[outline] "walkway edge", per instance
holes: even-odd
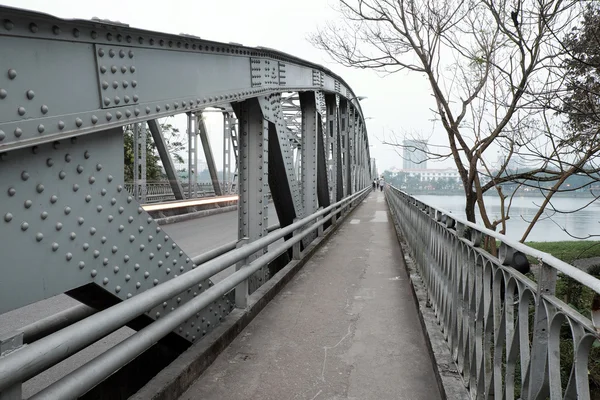
[[[388,207],[394,226],[398,240],[401,246],[401,252],[404,258],[410,280],[413,295],[418,305],[418,314],[426,339],[426,343],[430,353],[430,357],[436,366],[435,370],[439,388],[443,399],[454,400],[469,400],[471,399],[462,376],[458,371],[458,368],[451,355],[450,350],[438,323],[435,314],[427,301],[427,290],[416,268],[416,264],[410,253],[410,249],[405,241],[402,230],[398,223],[392,211],[391,207]]]
[[[337,223],[329,227],[321,238],[316,238],[305,250],[300,260],[292,261],[283,268],[249,297],[247,310],[234,309],[221,324],[201,341],[191,347],[183,353],[173,362],[165,368],[135,394],[128,399],[133,400],[177,400],[230,344],[242,331],[297,273],[312,256],[362,203],[364,196],[356,200],[355,206],[343,216],[339,217]]]

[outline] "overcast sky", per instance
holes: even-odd
[[[391,147],[382,145],[380,141],[384,135],[388,137],[394,132],[399,135],[406,131],[429,136],[433,131],[431,108],[435,105],[429,92],[427,83],[421,76],[402,72],[389,76],[383,77],[372,71],[348,69],[333,63],[324,52],[314,48],[307,40],[308,35],[327,22],[339,18],[333,7],[337,2],[333,0],[227,0],[207,1],[175,0],[159,3],[136,0],[105,0],[91,2],[87,0],[4,0],[1,4],[48,13],[57,17],[90,19],[94,17],[120,21],[134,27],[177,34],[185,33],[216,41],[240,43],[249,46],[262,46],[277,49],[323,65],[341,75],[358,95],[369,97],[361,102],[365,116],[373,118],[366,121],[371,145],[371,156],[375,157],[380,171],[394,166],[401,168],[402,160]],[[208,123],[218,168],[221,169],[221,128],[215,114]],[[433,142],[444,143],[439,125],[432,138]],[[452,166],[453,162],[447,161],[439,166]],[[185,127],[179,120],[177,125]]]

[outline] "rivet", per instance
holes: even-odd
[[[159,260],[158,265],[159,268],[162,267],[163,263],[163,261],[161,260]]]
[[[104,188],[102,188],[100,193],[101,193],[102,196],[105,196],[107,194],[107,190]]]
[[[21,116],[25,115],[26,111],[26,109],[25,108],[21,106],[22,107],[18,107],[18,111],[17,109],[19,115]]]
[[[134,87],[134,89],[137,85],[137,81],[135,80],[134,79],[131,83],[132,87]]]
[[[66,256],[66,260],[69,261],[71,260],[73,256],[72,253],[67,253]]]
[[[138,214],[142,214],[144,210],[143,209],[142,207],[138,207]]]
[[[21,229],[22,231],[26,231],[28,229],[29,225],[27,222],[23,222],[21,225]]]
[[[120,119],[122,117],[122,113],[119,111],[117,111],[116,114],[117,119]],[[125,96],[126,98],[127,99],[127,96]],[[127,100],[125,101],[127,102]]]
[[[76,171],[81,174],[83,171],[83,166],[79,165],[76,167]]]
[[[101,164],[97,164],[96,166],[96,170],[99,171],[102,169],[102,165]]]
[[[129,56],[129,58],[133,58],[134,54],[132,50],[130,50],[128,54]],[[143,40],[141,37],[140,40],[141,38],[143,42]]]
[[[113,176],[112,175],[108,175],[107,180],[109,182],[111,182],[113,180]]]
[[[4,140],[6,136],[5,132],[2,130],[0,130],[0,141]]]
[[[91,34],[92,39],[97,39],[98,35],[96,31],[92,31]]]
[[[106,276],[103,280],[103,284],[105,285],[108,284],[109,280]]]
[[[125,255],[124,258],[124,262],[127,263],[130,259],[131,258],[127,255]]]
[[[95,227],[91,227],[90,230],[90,235],[92,235],[93,236],[97,231]]]
[[[78,220],[78,224],[81,225],[84,223],[84,219],[83,217],[79,217]]]
[[[33,90],[28,90],[26,93],[26,97],[30,100],[32,100],[35,96],[35,94]]]
[[[84,269],[85,265],[86,264],[82,261],[80,261],[78,265],[79,267],[79,269]]]
[[[148,115],[151,111],[149,107],[146,107],[145,110]]]
[[[63,226],[62,223],[58,222],[55,227],[57,231],[60,231],[61,230]]]
[[[116,53],[115,52],[112,48],[110,51],[109,49],[109,55],[111,58],[115,56]]]
[[[158,285],[159,282],[158,279],[154,279],[153,283],[155,287],[157,285]]]
[[[94,114],[91,118],[91,120],[92,124],[96,124],[98,121],[98,117],[95,115]]]
[[[76,236],[77,235],[73,232],[70,233],[70,238],[71,240],[75,240]]]
[[[141,286],[141,283],[140,282],[136,282],[136,287],[138,290]]]
[[[85,151],[84,153],[84,157],[85,159],[89,159],[90,158],[90,154],[89,151]]]
[[[117,67],[113,65],[112,67],[111,65],[111,71],[112,73],[116,73],[118,71]]]
[[[89,194],[85,196],[85,200],[86,202],[90,202],[91,200],[91,194],[90,196]]]
[[[40,242],[41,241],[43,240],[43,234],[38,232],[36,235],[36,241]]]
[[[116,266],[113,268],[114,272],[114,273],[118,273],[119,272],[119,268],[120,267]]]
[[[123,207],[119,207],[118,210],[119,214],[122,214],[124,212],[124,208]]]
[[[129,118],[131,116],[131,112],[128,108],[125,112],[126,117]],[[137,112],[136,117],[139,113],[139,110],[136,109]]]
[[[128,293],[127,296],[128,299],[132,297],[132,294],[130,293]]]
[[[103,65],[101,66],[100,67],[100,72],[103,74],[107,72],[107,67]]]
[[[124,101],[125,103],[129,103],[130,99],[130,97],[126,95],[124,97]]]
[[[107,33],[106,37],[108,41],[110,41],[114,38],[113,37],[112,33]]]
[[[132,277],[128,274],[125,276],[125,280],[126,282],[130,280],[131,278]]]
[[[96,277],[97,273],[97,272],[95,269],[91,271],[91,275],[92,277]]]
[[[108,265],[109,261],[108,258],[104,258],[103,260],[103,264],[104,266]]]
[[[140,246],[140,251],[142,251],[146,248],[145,247],[142,243]]]
[[[81,127],[83,123],[83,122],[80,118],[76,118],[75,123],[77,127]]]
[[[112,114],[110,113],[106,113],[106,120],[109,121],[112,119]],[[117,98],[118,100],[118,97],[116,97],[115,100],[115,102]]]
[[[79,186],[78,184],[74,184],[73,187],[73,191],[76,192],[79,190]]]
[[[21,137],[22,133],[22,129],[20,128],[16,128],[14,131],[14,136],[18,138],[19,137]]]
[[[16,70],[14,69],[9,69],[8,71],[8,75],[9,79],[13,80],[14,79],[16,78],[17,74]]]
[[[160,105],[157,105],[156,107],[156,111],[159,112],[161,108],[160,109]]]
[[[58,123],[58,127],[60,130],[64,129],[65,125],[66,124],[62,121],[59,121]]]
[[[134,235],[130,235],[129,237],[129,241],[131,242],[135,241],[135,237]]]
[[[149,272],[147,271],[145,272],[144,273],[144,277],[147,278],[150,276]]]
[[[13,196],[16,194],[16,189],[15,189],[12,187],[8,189],[8,195],[12,197]]]
[[[170,274],[171,270],[172,269],[168,268],[166,270],[166,274]]]
[[[48,213],[44,211],[45,212],[42,212],[40,216],[42,220],[46,220],[48,216]]]
[[[97,208],[97,212],[101,212],[103,209],[104,208],[100,205],[98,205]]]
[[[45,126],[43,124],[39,124],[37,129],[39,133],[43,133],[45,130]]]
[[[88,250],[90,246],[89,243],[84,243],[83,246],[83,250],[86,251]],[[71,234],[74,235],[74,233]]]
[[[98,258],[100,254],[100,252],[98,250],[94,250],[93,254],[94,258]]]
[[[152,217],[148,217],[147,220],[147,222],[149,225],[152,221],[153,220]]]
[[[95,177],[91,176],[89,179],[89,183],[92,184],[95,182]]]
[[[131,223],[133,222],[134,218],[131,216],[128,217],[128,222]]]
[[[165,107],[166,110],[169,110],[170,109],[170,105],[168,104],[166,104]]]
[[[6,19],[5,21],[4,19],[4,25],[5,29],[9,31],[13,29],[14,27],[14,23],[10,20]]]
[[[71,208],[67,206],[67,207],[64,208],[64,211],[65,215],[69,215],[70,214],[72,210]]]
[[[10,213],[6,213],[4,217],[5,222],[9,222],[13,219],[13,215]]]
[[[54,242],[53,244],[52,242],[52,247],[51,247],[53,251],[57,251],[59,247],[58,243]]]
[[[112,248],[112,252],[113,254],[117,252],[118,251],[118,247],[117,246],[113,246]]]
[[[149,255],[149,259],[153,259],[154,257],[154,253],[151,252]]]

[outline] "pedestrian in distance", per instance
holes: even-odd
[[[377,180],[375,178],[372,183],[373,191],[376,191],[377,184]]]
[[[380,190],[382,193],[384,186],[385,182],[383,178],[381,178],[380,181]]]

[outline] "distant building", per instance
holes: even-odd
[[[403,169],[406,170],[423,169],[427,169],[427,157],[428,149],[427,142],[423,140],[404,140],[403,145]]]
[[[461,181],[460,180],[460,176],[458,170],[452,168],[440,169],[405,169],[403,172],[409,176],[414,177],[418,177],[421,182],[425,182],[435,180],[442,178],[447,179],[451,179],[457,182]]]

